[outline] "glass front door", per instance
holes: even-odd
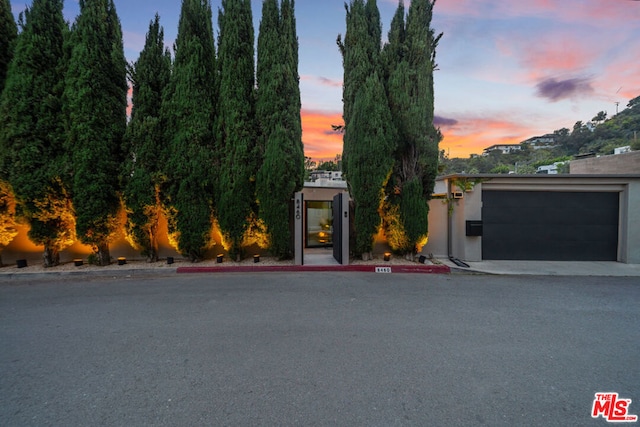
[[[306,247],[323,247],[332,246],[332,237],[333,229],[332,224],[333,220],[332,205],[332,201],[308,201],[306,204]]]

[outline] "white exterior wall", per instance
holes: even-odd
[[[447,251],[447,207],[446,200],[442,199],[433,199],[429,201],[429,214],[428,218],[429,224],[429,232],[428,241],[420,253],[425,256],[431,254],[438,258],[445,258],[448,256]]]
[[[626,193],[626,198],[623,194],[624,204],[625,206],[621,206],[621,230],[622,238],[620,242],[620,261],[633,264],[640,264],[640,181],[635,180],[629,183]]]

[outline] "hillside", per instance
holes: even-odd
[[[499,150],[493,150],[484,155],[473,155],[466,159],[460,158],[447,158],[442,150],[441,154],[439,170],[441,174],[460,173],[505,173],[514,172],[520,174],[534,174],[539,166],[570,160],[575,156],[592,153],[599,155],[613,154],[615,147],[630,146],[632,150],[640,150],[640,95],[630,101],[625,109],[609,119],[605,112],[600,112],[588,122],[577,121],[572,129],[564,128],[556,130],[551,133],[555,141],[552,147],[536,149],[527,142],[520,143],[520,151],[504,153]],[[560,167],[559,173],[566,172],[565,168]]]

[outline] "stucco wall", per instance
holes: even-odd
[[[637,180],[632,182],[628,186],[628,194],[626,202],[627,206],[625,214],[626,218],[625,226],[623,229],[626,236],[626,241],[623,240],[624,247],[623,250],[624,257],[621,261],[634,264],[640,264],[640,181]]]
[[[575,160],[570,162],[570,174],[636,174],[640,173],[640,150],[627,153]]]
[[[428,218],[429,224],[429,235],[427,244],[422,249],[421,254],[426,256],[432,254],[436,257],[442,258],[447,256],[447,207],[446,200],[442,199],[433,199],[429,201],[429,214]]]

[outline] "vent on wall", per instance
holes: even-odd
[[[463,197],[463,192],[453,192],[452,195],[454,199],[462,199]]]

